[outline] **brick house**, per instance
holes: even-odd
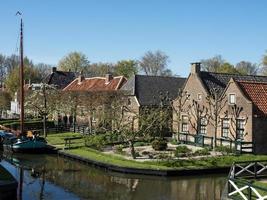
[[[123,91],[127,91],[128,98],[127,107],[136,115],[140,115],[145,108],[158,108],[162,103],[165,109],[170,109],[170,123],[168,126],[169,132],[172,132],[172,108],[168,102],[163,103],[162,101],[162,98],[168,97],[172,102],[177,96],[179,88],[182,88],[185,82],[186,78],[174,77],[153,76],[141,75],[135,75],[129,79],[125,85],[120,89]],[[139,124],[138,119],[135,119],[133,125],[133,129],[138,131]],[[128,117],[133,117],[132,115]]]
[[[215,139],[215,132],[217,133],[217,137],[216,145],[229,145],[229,142],[224,141],[240,141],[253,143],[253,151],[256,153],[267,153],[267,147],[265,151],[263,147],[264,140],[263,133],[264,129],[259,129],[259,127],[265,127],[265,109],[264,105],[267,104],[267,100],[264,102],[265,97],[258,98],[257,94],[265,95],[264,88],[267,82],[267,77],[263,76],[242,75],[234,74],[215,73],[203,71],[200,70],[200,63],[193,63],[191,67],[191,72],[186,82],[183,90],[186,94],[187,99],[184,105],[180,116],[180,120],[177,119],[177,115],[174,112],[174,130],[177,132],[193,134],[195,137],[199,135],[207,137],[209,139]],[[218,114],[217,131],[215,131],[215,127],[211,122],[211,112],[213,112],[207,97],[212,97],[214,101],[214,93],[219,97],[217,106],[221,106],[220,112]],[[199,110],[204,112],[194,112],[199,113],[198,118],[193,117],[193,112],[189,112],[189,109],[199,108]],[[177,98],[173,103],[175,107],[179,103]],[[196,139],[190,142],[198,143]],[[193,126],[197,123],[197,129]],[[201,142],[205,142],[202,137]],[[194,107],[192,104],[199,105]],[[185,138],[179,138],[183,140]]]
[[[100,114],[105,112],[106,108],[108,107],[112,97],[126,82],[126,78],[122,76],[118,76],[114,77],[110,74],[106,74],[106,77],[94,77],[86,78],[82,75],[80,75],[71,82],[64,88],[63,87],[63,92],[76,92],[80,94],[79,98],[85,98],[84,101],[88,101],[89,103],[81,103],[82,105],[79,104],[79,109],[83,114],[77,114],[76,116],[72,116],[72,113],[65,113],[65,116],[62,117],[65,124],[70,124],[69,119],[74,117],[75,122],[79,125],[84,125],[89,126],[90,129],[96,128],[99,124],[101,120]],[[92,110],[89,114],[87,107],[90,103],[90,101],[96,101],[99,100],[99,102],[93,105],[92,104]],[[110,122],[107,126],[111,126]],[[83,94],[86,96],[81,95]],[[105,126],[107,125],[102,125]]]

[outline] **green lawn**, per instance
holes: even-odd
[[[145,163],[132,160],[128,160],[118,156],[114,155],[108,155],[100,152],[96,150],[91,149],[86,147],[82,147],[84,148],[66,150],[66,152],[76,155],[77,155],[93,160],[101,162],[108,164],[111,164],[123,167],[129,167],[147,169],[157,169],[155,170],[164,169],[171,169],[171,168],[164,166],[157,165],[155,162]]]
[[[267,155],[254,155],[246,154],[238,156],[228,155],[229,156],[208,157],[200,159],[179,160],[175,160],[169,159],[170,160],[147,161],[143,162],[132,160],[128,160],[120,156],[112,155],[108,155],[101,152],[84,146],[84,139],[74,140],[71,147],[79,147],[66,150],[66,152],[84,157],[93,160],[109,164],[125,167],[132,167],[148,169],[194,169],[209,168],[226,167],[230,167],[233,162],[244,161],[267,160]],[[64,146],[64,138],[71,137],[82,136],[78,133],[63,133],[61,134],[49,134],[47,138],[48,142],[53,145],[59,145]]]
[[[64,138],[73,137],[78,137],[82,135],[80,133],[66,132],[68,133],[63,133],[49,134],[48,132],[47,140],[49,144],[59,147],[64,147],[65,143],[65,142]],[[71,146],[72,147],[80,147],[84,146],[84,139],[79,139],[77,140],[73,140]]]

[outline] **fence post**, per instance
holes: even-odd
[[[257,160],[254,164],[254,177],[256,180],[257,176]]]
[[[252,194],[251,189],[251,184],[249,184],[248,191],[248,199],[251,200],[252,199],[251,196],[251,192]]]

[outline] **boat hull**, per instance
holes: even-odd
[[[45,141],[46,140],[32,140],[28,139],[28,140],[13,142],[15,143],[3,144],[4,151],[7,151],[19,153],[46,153],[50,151],[51,151],[51,147],[49,147]]]

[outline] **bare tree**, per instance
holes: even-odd
[[[196,132],[198,134],[200,130],[201,120],[203,118],[204,118],[208,121],[209,116],[208,113],[208,108],[203,105],[201,106],[196,100],[192,100],[192,103],[188,105],[187,113],[189,117],[189,121],[192,127]]]
[[[211,58],[207,59],[205,59],[201,60],[203,70],[211,72],[219,72],[221,67],[225,62],[222,58],[222,56],[221,55],[217,55]]]
[[[43,129],[44,137],[48,136],[47,135],[46,124],[47,116],[49,115],[53,115],[56,109],[56,101],[59,97],[58,92],[54,86],[49,85],[45,84],[41,84],[41,86],[40,90],[31,90],[26,93],[25,105],[26,111],[30,114],[34,114],[36,113],[43,118]]]
[[[218,129],[221,125],[221,120],[220,116],[221,112],[224,108],[226,106],[227,100],[225,97],[225,95],[220,95],[219,90],[215,88],[214,87],[211,91],[210,95],[206,98],[208,106],[208,121],[214,128],[214,149],[217,145]]]
[[[151,75],[158,76],[162,75],[163,76],[171,76],[172,74],[171,70],[166,68],[169,60],[169,57],[164,53],[158,50],[154,52],[150,51],[149,51],[143,56],[139,62],[139,65],[142,71],[147,75]]]
[[[181,117],[181,113],[184,112],[185,112],[184,106],[187,101],[188,101],[190,97],[190,93],[189,95],[186,91],[183,91],[183,90],[179,88],[177,98],[175,99],[175,103],[173,102],[171,102],[171,104],[173,111],[175,114],[177,119],[176,124],[177,122],[177,129],[178,133],[180,133],[181,121],[182,120]]]
[[[240,74],[245,75],[257,75],[257,73],[259,69],[258,65],[254,63],[254,64],[250,62],[246,61],[242,61],[236,64],[236,69]]]
[[[243,107],[240,107],[235,104],[236,105],[231,106],[225,113],[227,118],[228,117],[230,120],[230,133],[231,135],[234,139],[234,141],[243,140],[243,138],[247,133],[244,132],[243,135],[237,132],[238,126],[239,126],[238,123],[239,120],[243,120],[243,126],[245,126],[246,125],[248,120],[248,116],[246,115],[241,118],[241,114],[243,110]]]

